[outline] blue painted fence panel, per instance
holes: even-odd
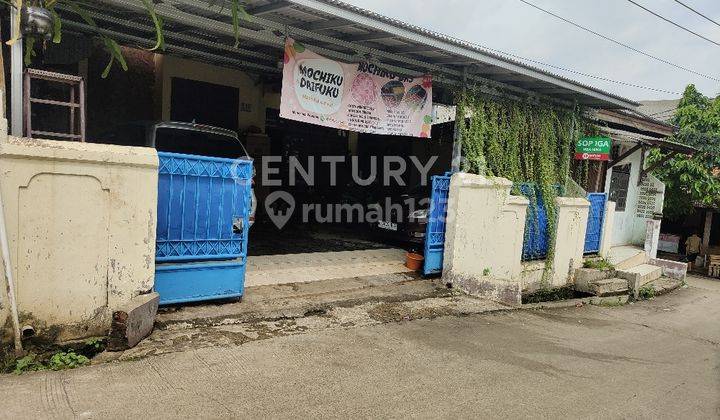
[[[547,213],[541,191],[533,184],[527,183],[519,184],[519,191],[530,200],[527,212],[522,258],[524,261],[542,259],[546,257],[548,252],[548,222]]]
[[[156,249],[156,262],[217,260],[237,258],[246,254],[247,231],[249,210],[251,203],[251,184],[253,164],[251,159],[240,159],[236,160],[162,152],[158,153],[160,162],[158,188],[158,215]],[[234,232],[233,224],[241,219],[245,228],[240,232]]]
[[[603,193],[591,193],[587,195],[590,205],[584,251],[586,253],[595,253],[599,252],[605,212],[605,206],[607,199],[607,194]]]
[[[424,273],[426,275],[438,274],[442,272],[445,240],[447,209],[451,173],[446,173],[444,176],[432,176],[432,187],[430,207],[428,217],[428,223],[426,229]]]
[[[161,305],[238,297],[243,296],[251,204],[253,163],[249,158],[236,160],[160,152],[159,156],[160,162],[158,188],[158,215],[156,251],[155,290],[159,293]]]
[[[244,294],[244,283],[246,264],[242,261],[232,260],[228,261],[169,263],[156,265],[154,290],[160,295],[160,304],[164,305],[222,299],[239,298]]]

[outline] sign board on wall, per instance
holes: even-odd
[[[608,137],[584,137],[579,139],[576,145],[575,155],[575,159],[580,160],[591,160],[608,161],[610,156],[611,146],[611,139]]]
[[[335,128],[367,133],[419,137],[430,137],[432,117],[432,76],[425,76],[415,78],[394,74],[375,65],[364,62],[351,64],[331,60],[314,53],[295,40],[286,38],[280,113],[283,118]]]

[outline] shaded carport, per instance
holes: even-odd
[[[209,3],[192,0],[164,0],[155,6],[157,13],[164,21],[167,53],[264,74],[279,74],[285,37],[290,36],[301,41],[320,54],[346,62],[377,61],[390,71],[413,76],[432,73],[436,84],[445,88],[439,90],[438,102],[452,102],[452,94],[447,88],[461,86],[464,80],[492,96],[547,100],[565,106],[579,105],[594,108],[636,108],[638,103],[502,56],[465,42],[334,0],[248,0],[245,7],[251,19],[242,21],[239,29],[240,43],[236,48],[230,2],[212,2],[217,5],[209,8]],[[152,46],[154,29],[142,3],[132,0],[97,0],[97,6],[87,6],[90,15],[98,24],[99,28],[91,27],[69,9],[60,9],[67,28],[92,33],[101,32],[129,45]],[[13,49],[11,105],[13,134],[18,135],[22,124],[21,85],[18,75],[22,72],[22,44],[17,42]]]
[[[218,5],[210,8],[207,3],[190,0],[165,0],[155,5],[157,14],[164,20],[166,53],[216,65],[245,70],[269,81],[280,81],[285,37],[293,37],[317,53],[346,62],[370,61],[398,74],[416,76],[431,73],[435,84],[434,99],[435,103],[454,103],[453,91],[466,85],[472,85],[489,96],[535,102],[549,102],[566,107],[583,106],[593,108],[616,109],[633,108],[638,104],[623,98],[490,52],[474,45],[336,1],[328,0],[299,0],[281,1],[249,0],[245,7],[251,19],[242,21],[238,31],[241,43],[236,47],[230,2],[213,2]],[[85,33],[103,33],[127,45],[150,47],[154,44],[154,28],[142,3],[134,0],[98,0],[95,6],[88,6],[89,14],[98,24],[99,29],[89,25],[71,10],[61,8],[66,28]],[[14,81],[11,97],[12,127],[14,135],[22,135],[22,118],[21,92]],[[13,77],[22,72],[21,61],[13,59]],[[458,157],[459,148],[455,147],[454,159]]]

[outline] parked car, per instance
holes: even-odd
[[[194,123],[170,121],[163,122],[151,121],[138,121],[119,125],[92,141],[98,143],[113,144],[129,146],[150,147],[154,148],[160,152],[168,152],[213,157],[236,159],[242,157],[250,157],[239,139],[237,132],[222,128]],[[253,191],[252,196],[251,212],[249,220],[251,226],[255,223],[256,199]]]
[[[381,219],[371,224],[372,229],[380,236],[388,239],[410,244],[415,247],[423,247],[425,240],[430,200],[430,186],[416,186],[406,193],[386,198],[380,202],[375,204],[380,209]]]

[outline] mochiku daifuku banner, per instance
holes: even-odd
[[[280,116],[288,119],[335,128],[367,133],[421,137],[430,137],[432,118],[432,77],[428,76],[415,78],[394,74],[372,64],[366,63],[351,64],[339,62],[325,58],[308,50],[298,42],[288,37],[286,42],[281,101]]]

